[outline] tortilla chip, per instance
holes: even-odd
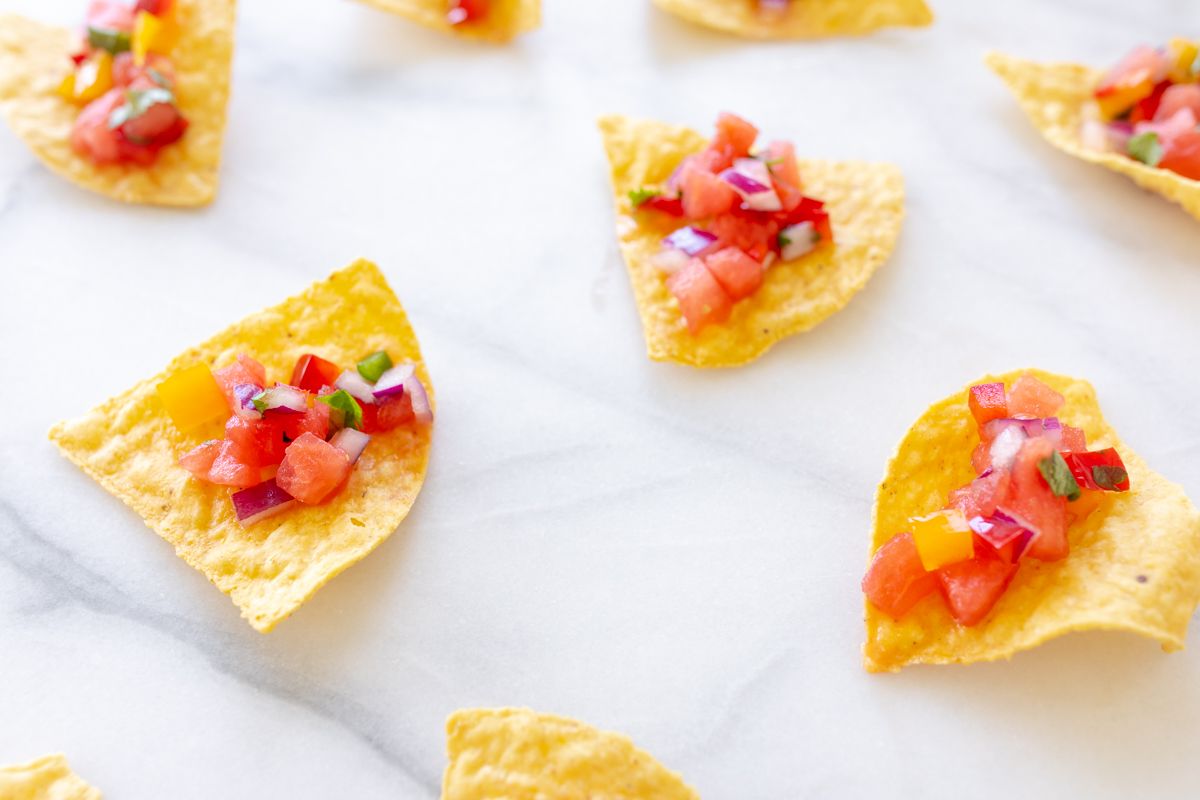
[[[819,248],[801,259],[772,265],[757,293],[735,304],[730,318],[723,324],[709,325],[697,335],[689,334],[676,301],[667,289],[664,275],[651,263],[664,237],[680,225],[678,221],[657,214],[635,212],[628,195],[631,190],[664,182],[683,158],[707,146],[703,136],[687,128],[613,115],[598,120],[612,170],[620,243],[646,336],[649,357],[703,367],[735,366],[754,360],[784,337],[810,329],[846,305],[890,255],[896,244],[904,214],[903,178],[898,168],[889,164],[858,162],[798,161],[806,193],[825,201],[833,226],[836,246]]]
[[[803,39],[866,34],[882,28],[898,26],[923,27],[932,24],[934,16],[923,0],[795,0],[781,19],[771,21],[760,12],[758,0],[653,0],[660,8],[696,24],[745,37],[765,39]]]
[[[375,265],[361,259],[298,295],[245,319],[174,359],[164,370],[77,419],[56,424],[49,434],[67,457],[135,511],[187,561],[230,597],[257,631],[269,632],[332,578],[367,555],[389,535],[407,515],[424,481],[431,441],[431,428],[399,429],[375,436],[343,489],[324,505],[295,507],[243,529],[235,518],[228,489],[196,480],[176,463],[180,455],[203,441],[224,434],[218,422],[188,435],[179,432],[156,397],[156,385],[170,374],[200,361],[221,368],[244,352],[262,362],[269,376],[289,376],[298,357],[309,351],[342,365],[353,365],[367,353],[385,349],[397,361],[412,360],[433,401],[433,389],[403,308]]]
[[[498,798],[540,800],[646,800],[698,800],[698,795],[676,774],[639,749],[624,735],[603,731],[570,719],[525,709],[505,708],[459,710],[447,719],[447,746],[450,762],[443,779],[442,800],[494,800]]]
[[[0,767],[0,797],[4,800],[101,800],[101,793],[72,772],[65,757],[60,754],[46,756],[25,764]]]
[[[178,0],[183,32],[170,57],[177,73],[177,93],[181,110],[190,123],[184,138],[162,150],[153,166],[97,165],[76,153],[70,145],[70,132],[81,108],[60,97],[55,91],[71,66],[68,57],[76,36],[68,29],[46,25],[15,15],[0,15],[0,109],[15,132],[49,168],[82,187],[124,202],[172,206],[202,206],[212,201],[216,193],[232,61],[234,24],[234,0]]]
[[[1042,64],[992,52],[986,56],[985,62],[1008,86],[1033,124],[1049,142],[1061,150],[1087,162],[1100,165],[1128,177],[1143,188],[1155,192],[1180,205],[1191,215],[1200,220],[1200,181],[1190,179],[1172,171],[1150,166],[1118,153],[1093,150],[1084,146],[1082,128],[1093,91],[1103,73],[1083,65],[1064,63]]]
[[[1031,374],[1067,397],[1058,418],[1085,431],[1091,451],[1115,446],[1129,471],[1131,491],[1107,494],[1098,509],[1070,531],[1071,553],[1057,563],[1025,559],[1011,584],[987,618],[974,627],[961,626],[949,615],[939,595],[924,598],[899,622],[866,603],[865,668],[869,671],[895,671],[909,664],[968,663],[1006,658],[1068,632],[1097,629],[1129,631],[1157,639],[1167,651],[1182,649],[1189,620],[1200,599],[1200,515],[1179,486],[1150,470],[1104,420],[1092,386],[1084,381],[1034,370]],[[895,534],[908,529],[907,519],[944,508],[950,492],[975,478],[969,457],[979,438],[963,391],[934,404],[919,418],[901,442],[878,489],[874,511],[872,552]],[[1004,381],[1009,387],[1023,372],[981,378],[972,384]]]
[[[369,5],[407,18],[424,26],[450,32],[464,37],[494,42],[505,42],[540,26],[541,19],[541,0],[494,0],[486,17],[476,22],[458,26],[451,25],[447,20],[449,0],[361,0]]]

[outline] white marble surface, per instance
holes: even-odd
[[[1200,417],[1196,416],[1200,225],[1169,204],[1046,146],[979,59],[987,48],[1106,63],[1135,43],[1198,30],[1191,0],[939,1],[935,28],[813,44],[755,45],[693,29],[635,1],[548,0],[544,29],[503,50],[454,41],[345,0],[307,0],[299,20],[286,0],[246,0],[242,12],[221,196],[211,209],[187,213],[124,207],[77,190],[43,169],[5,128],[0,134],[0,344],[7,383],[0,409],[0,764],[60,749],[111,798],[434,798],[444,763],[443,718],[460,706],[517,704],[563,713],[626,733],[688,779],[707,800],[787,800],[804,797],[1053,797],[1186,796],[1200,784],[1200,633],[1180,655],[1129,635],[1074,635],[1004,663],[869,676],[860,669],[862,571],[872,493],[894,444],[923,407],[985,371],[1036,365],[1092,378],[1112,421],[1151,465],[1200,496]],[[250,630],[230,603],[127,510],[60,457],[44,436],[53,420],[76,414],[159,368],[178,350],[363,254],[379,261],[408,308],[425,350],[441,403],[431,473],[413,515],[386,544],[265,638]],[[649,362],[614,239],[606,167],[593,117],[616,110],[703,126],[728,107],[813,156],[893,160],[907,173],[910,214],[896,255],[846,311],[744,369],[711,373]],[[84,5],[73,0],[0,0],[0,7],[68,23]]]

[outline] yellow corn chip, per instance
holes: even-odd
[[[1149,166],[1119,153],[1095,150],[1084,145],[1083,124],[1094,90],[1103,73],[1083,65],[1064,63],[1043,64],[1019,59],[999,53],[989,53],[985,60],[986,64],[1006,83],[1033,124],[1049,142],[1058,148],[1082,160],[1103,166],[1128,177],[1143,188],[1157,193],[1177,203],[1193,216],[1200,219],[1200,183],[1169,170]]]
[[[848,35],[861,35],[886,27],[901,26],[922,27],[932,24],[934,17],[924,0],[794,0],[781,18],[768,17],[760,9],[759,0],[653,0],[660,8],[696,24],[746,37],[768,39],[804,39]]]
[[[15,132],[48,167],[79,186],[124,202],[174,206],[198,206],[210,203],[215,196],[228,97],[234,34],[234,0],[177,0],[182,35],[169,56],[176,70],[176,91],[180,109],[190,124],[183,138],[163,149],[151,166],[121,165],[98,166],[75,152],[70,143],[70,132],[81,108],[59,96],[55,91],[70,69],[69,55],[76,36],[68,29],[49,26],[14,15],[0,15],[0,109]]]
[[[570,719],[525,709],[503,708],[460,710],[447,719],[447,745],[450,762],[443,779],[442,800],[632,800],[698,800],[698,795],[675,773],[664,767],[622,735],[603,731]]]
[[[351,474],[348,485],[322,506],[298,506],[244,528],[236,520],[227,489],[194,479],[176,463],[180,455],[205,440],[223,435],[219,422],[185,435],[177,430],[157,396],[156,385],[170,374],[201,361],[219,369],[244,352],[262,362],[270,378],[287,380],[297,359],[309,351],[347,368],[373,351],[386,350],[396,362],[412,360],[433,401],[433,390],[416,339],[400,304],[375,265],[362,259],[286,301],[247,318],[174,359],[164,370],[78,418],[57,424],[49,434],[66,456],[136,512],[188,562],[230,597],[253,627],[266,634],[341,571],[360,560],[390,535],[409,512],[424,480],[432,436],[428,425],[415,430],[403,428],[375,435]]]
[[[898,622],[867,603],[864,665],[868,671],[894,671],[913,663],[968,663],[1006,658],[1068,632],[1096,629],[1130,631],[1158,640],[1166,651],[1183,648],[1188,622],[1200,598],[1200,515],[1181,489],[1150,469],[1116,434],[1103,418],[1093,387],[1085,381],[1033,370],[1029,373],[1064,395],[1067,401],[1058,415],[1063,423],[1084,429],[1091,451],[1115,446],[1129,471],[1131,491],[1105,494],[1098,509],[1070,530],[1071,553],[1056,563],[1026,559],[991,613],[975,627],[959,626],[948,613],[939,595],[926,597]],[[979,437],[963,391],[935,404],[916,421],[900,444],[879,487],[874,510],[872,552],[897,533],[907,530],[909,517],[932,512],[945,506],[950,492],[976,477],[969,460]],[[1022,372],[985,377],[973,383],[1005,382],[1009,387]]]
[[[756,359],[781,338],[810,329],[846,305],[894,250],[904,215],[903,177],[894,165],[860,162],[798,161],[805,192],[826,203],[836,240],[833,248],[822,247],[802,259],[771,265],[760,288],[750,297],[736,303],[726,323],[709,325],[696,336],[688,332],[677,303],[666,287],[664,275],[651,263],[664,237],[680,225],[678,221],[650,212],[636,212],[628,195],[631,190],[663,183],[684,157],[705,148],[706,140],[694,130],[653,121],[637,121],[621,116],[605,116],[599,122],[612,172],[620,243],[644,328],[649,358],[706,367],[736,366]]]
[[[46,756],[25,764],[0,767],[0,797],[4,800],[101,800],[101,793],[72,772],[65,757],[60,754]]]
[[[456,26],[446,21],[450,7],[449,0],[361,0],[369,5],[402,16],[427,27],[448,31],[465,37],[495,42],[504,42],[539,27],[541,19],[541,0],[493,0],[486,17],[477,21]]]

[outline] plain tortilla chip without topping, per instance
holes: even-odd
[[[65,757],[60,754],[46,756],[25,764],[0,767],[0,797],[4,800],[101,800],[101,792],[72,772]]]
[[[82,187],[124,202],[170,206],[202,206],[212,201],[216,193],[228,99],[233,48],[235,0],[177,0],[182,36],[169,55],[176,72],[176,91],[180,109],[190,124],[182,139],[163,148],[152,165],[98,165],[75,152],[70,143],[71,128],[82,107],[61,98],[55,91],[70,68],[69,55],[77,37],[70,30],[43,24],[15,15],[0,15],[0,109],[14,131],[49,168]]]
[[[1086,111],[1103,72],[1083,65],[1067,63],[1039,63],[990,52],[984,61],[1006,84],[1016,97],[1022,109],[1044,138],[1061,150],[1087,162],[1100,165],[1128,177],[1141,187],[1159,194],[1180,205],[1192,216],[1200,220],[1200,181],[1187,178],[1170,170],[1150,166],[1119,153],[1098,151],[1084,146],[1083,127]]]
[[[660,8],[688,21],[710,28],[750,38],[773,39],[803,39],[866,34],[882,28],[900,26],[918,27],[932,24],[934,17],[924,0],[794,0],[780,19],[769,18],[760,11],[759,0],[653,0]]]
[[[572,719],[523,709],[462,709],[447,719],[447,746],[450,763],[443,778],[442,800],[484,800],[528,798],[542,800],[649,800],[698,800],[698,795],[676,774],[636,747],[627,736],[599,730]]]
[[[235,518],[228,489],[197,480],[177,464],[179,456],[207,439],[222,437],[222,421],[187,435],[179,432],[156,396],[156,385],[175,372],[201,361],[216,369],[232,363],[241,352],[261,361],[271,378],[287,377],[300,355],[311,352],[345,367],[376,350],[386,350],[395,361],[413,361],[433,403],[433,389],[415,335],[399,302],[375,265],[362,259],[285,302],[244,319],[208,341],[179,355],[161,372],[77,419],[57,424],[49,433],[67,457],[140,515],[150,527],[174,546],[177,554],[230,596],[253,627],[266,634],[336,575],[363,558],[391,534],[410,511],[424,480],[431,443],[431,427],[395,430],[374,435],[343,489],[321,506],[298,505],[243,529]]]
[[[736,366],[758,358],[780,339],[810,329],[845,306],[889,257],[896,244],[904,214],[903,178],[898,168],[889,164],[858,162],[798,161],[805,193],[824,201],[830,216],[836,243],[791,262],[777,262],[767,270],[763,284],[752,296],[735,304],[727,322],[707,326],[697,335],[689,334],[677,303],[652,259],[661,248],[662,239],[680,225],[678,221],[660,214],[635,211],[628,192],[664,182],[684,157],[703,149],[707,141],[696,131],[655,121],[639,121],[620,116],[606,116],[599,121],[611,169],[621,247],[641,317],[650,358],[704,367]]]
[[[971,628],[955,623],[937,593],[922,600],[898,622],[866,602],[866,635],[863,663],[869,672],[894,671],[911,664],[966,663],[1002,659],[1072,631],[1099,630],[1129,631],[1157,639],[1167,651],[1182,649],[1189,620],[1200,599],[1200,514],[1179,487],[1149,469],[1104,420],[1093,387],[1085,381],[1038,371],[1028,372],[1064,395],[1067,401],[1057,416],[1066,424],[1084,429],[1091,451],[1115,446],[1130,473],[1131,491],[1106,494],[1098,509],[1070,530],[1071,553],[1056,563],[1025,559],[1011,584],[986,619]],[[908,519],[944,508],[950,492],[975,478],[970,456],[979,438],[964,390],[935,404],[918,419],[900,444],[879,487],[874,510],[872,553],[894,535],[908,529]],[[999,382],[1010,386],[1023,372],[981,378],[973,384]]]
[[[466,37],[495,42],[504,42],[537,28],[541,20],[541,0],[493,0],[486,17],[480,20],[456,26],[449,23],[447,17],[449,6],[447,0],[362,0],[362,2],[382,10],[396,14],[428,27],[449,32]]]

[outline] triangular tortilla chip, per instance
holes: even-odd
[[[361,0],[370,6],[402,16],[427,27],[442,30],[466,37],[494,42],[504,42],[537,28],[541,21],[541,0],[492,0],[492,5],[485,19],[458,26],[451,25],[447,20],[449,4],[446,0]]]
[[[25,764],[0,767],[0,797],[4,800],[101,800],[101,792],[72,772],[65,757],[60,754],[46,756]]]
[[[254,628],[266,634],[341,571],[362,559],[391,534],[409,512],[424,481],[431,441],[430,428],[399,429],[375,435],[351,475],[348,485],[322,506],[299,506],[243,529],[234,516],[228,489],[195,480],[176,463],[180,455],[205,440],[222,436],[220,424],[186,435],[177,430],[156,396],[156,385],[173,372],[201,361],[220,369],[244,352],[262,362],[269,377],[288,376],[299,356],[310,351],[344,366],[355,364],[364,354],[385,349],[396,361],[412,360],[433,401],[433,392],[416,337],[399,302],[375,264],[361,260],[278,305],[250,316],[176,358],[161,372],[79,418],[55,425],[49,434],[66,456],[141,516],[149,526],[175,547],[176,553],[227,594]]]
[[[152,166],[96,165],[71,149],[70,133],[80,108],[57,95],[56,89],[69,69],[74,36],[68,29],[46,25],[14,15],[0,15],[0,109],[15,132],[49,168],[82,187],[124,202],[171,206],[202,206],[212,201],[216,192],[229,89],[233,48],[235,0],[177,0],[181,23],[181,37],[169,56],[176,69],[178,105],[190,124],[183,139],[164,148]]]
[[[1183,648],[1189,620],[1200,599],[1200,514],[1179,487],[1149,469],[1104,420],[1093,387],[1085,381],[1038,371],[1029,373],[1064,395],[1067,401],[1058,415],[1063,423],[1084,429],[1091,450],[1116,447],[1130,473],[1131,491],[1107,494],[1100,507],[1070,531],[1071,554],[1056,563],[1025,559],[1016,576],[991,613],[976,627],[959,626],[950,616],[939,596],[926,597],[898,622],[866,603],[865,667],[869,671],[895,671],[909,664],[968,663],[1006,658],[1068,632],[1098,629],[1128,631],[1157,639],[1166,651]],[[950,492],[976,477],[969,458],[979,439],[963,390],[933,405],[919,418],[901,442],[878,489],[873,519],[872,552],[894,535],[906,530],[910,518],[944,508]],[[1014,382],[1023,371],[982,378],[972,383]]]
[[[904,26],[918,27],[932,24],[934,17],[924,0],[860,0],[854,3],[843,0],[792,0],[791,6],[780,20],[772,20],[762,14],[757,0],[653,0],[660,8],[696,24],[745,37],[767,39],[806,39],[836,36],[863,35],[885,27]]]
[[[447,746],[450,762],[443,779],[442,800],[487,800],[527,798],[542,800],[649,800],[698,800],[698,795],[675,773],[664,767],[622,735],[599,730],[571,719],[525,709],[505,708],[458,710],[447,721]]]
[[[1082,129],[1085,109],[1103,72],[1083,65],[1064,63],[1044,64],[1020,59],[998,53],[989,53],[984,61],[1007,85],[1032,123],[1048,141],[1061,150],[1085,161],[1103,166],[1128,177],[1143,188],[1157,193],[1177,203],[1193,216],[1200,220],[1200,181],[1192,180],[1172,171],[1150,166],[1118,153],[1097,151],[1084,146]]]
[[[663,274],[651,263],[663,240],[680,223],[649,212],[635,212],[628,195],[631,190],[664,182],[684,157],[706,147],[706,140],[696,131],[655,121],[639,121],[616,115],[601,118],[599,123],[611,168],[620,243],[643,324],[649,357],[656,360],[670,360],[701,367],[736,366],[756,359],[783,337],[810,329],[846,305],[894,250],[904,215],[903,178],[898,168],[889,164],[858,162],[798,161],[805,192],[825,202],[831,216],[836,244],[833,249],[821,248],[800,260],[772,265],[757,293],[735,305],[728,322],[711,325],[695,336],[688,332],[676,301],[667,289]]]

